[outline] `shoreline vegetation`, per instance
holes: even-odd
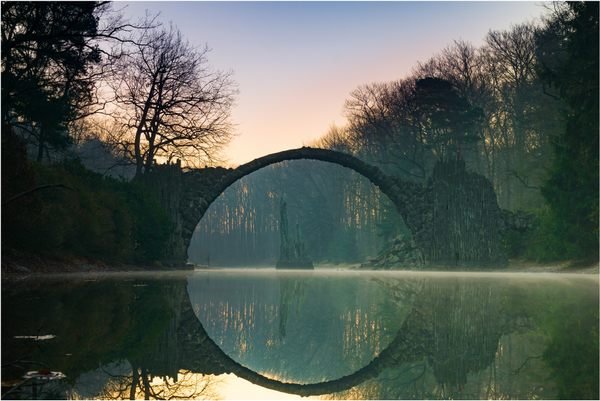
[[[162,178],[153,175],[158,164],[197,168],[215,166],[232,135],[229,117],[236,90],[229,74],[205,70],[205,51],[192,52],[176,28],[146,21],[138,27],[111,24],[121,19],[109,3],[11,2],[3,6],[2,70],[2,274],[193,269],[185,261],[185,246],[190,250],[190,260],[224,265],[260,263],[275,254],[277,229],[270,217],[277,208],[275,197],[287,192],[288,203],[297,198],[305,202],[294,218],[297,233],[305,232],[306,251],[314,262],[355,262],[384,249],[371,264],[420,270],[424,262],[455,264],[444,269],[463,270],[461,266],[477,260],[471,271],[484,269],[479,261],[491,261],[488,271],[598,271],[598,2],[565,3],[543,17],[539,25],[522,24],[505,31],[489,31],[481,48],[459,40],[417,67],[411,74],[386,83],[359,85],[345,102],[348,124],[332,128],[313,146],[348,154],[380,169],[384,174],[421,185],[431,202],[405,213],[406,221],[394,214],[393,206],[363,182],[337,172],[305,168],[289,174],[269,172],[236,192],[211,217],[220,230],[197,229],[211,236],[182,246],[181,220],[191,221],[178,193],[182,185],[162,185]],[[106,126],[93,119],[108,103],[97,104],[100,87],[110,91],[113,106],[121,110]],[[213,177],[205,174],[206,181],[198,181],[194,200],[208,208]],[[142,62],[147,38],[156,43],[153,72]],[[177,86],[164,85],[166,70],[184,72],[189,79]],[[115,47],[116,54],[100,52],[101,42],[129,44]],[[121,83],[125,80],[140,90],[123,94]],[[490,267],[506,257],[513,261],[506,269]],[[499,219],[499,209],[524,218]],[[184,64],[174,64],[172,54],[180,55]],[[220,244],[215,253],[202,245]],[[135,110],[146,110],[130,122]],[[184,112],[173,104],[187,104]],[[364,269],[389,270],[387,266]],[[98,23],[105,17],[109,27]]]
[[[204,266],[197,266],[192,264],[168,265],[157,263],[142,265],[119,263],[108,263],[103,261],[74,257],[43,257],[13,252],[9,255],[3,255],[1,263],[1,279],[25,278],[29,276],[65,274],[135,272],[143,273],[160,272],[168,272],[184,270],[193,270],[200,267],[208,268]],[[469,271],[478,271],[492,273],[555,273],[600,274],[600,267],[598,263],[577,261],[566,261],[546,263],[540,263],[523,260],[511,260],[506,268],[492,269],[471,270],[460,269],[456,271],[438,268],[399,268],[395,269],[369,268],[362,268],[357,265],[317,264],[315,270],[326,268],[337,269],[350,269],[356,271],[442,271],[446,273]],[[220,267],[214,269],[228,269],[235,270],[236,267]]]

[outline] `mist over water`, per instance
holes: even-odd
[[[391,350],[397,357],[397,363],[385,367],[378,377],[335,397],[414,398],[439,398],[530,397],[555,398],[565,384],[549,377],[570,376],[563,366],[577,360],[584,365],[594,363],[583,350],[594,353],[594,335],[597,331],[598,276],[576,274],[569,275],[524,273],[376,272],[339,271],[327,269],[310,272],[276,272],[265,270],[235,270],[191,276],[188,282],[188,292],[196,314],[213,340],[234,360],[264,375],[288,382],[313,383],[349,375],[366,365],[400,337],[417,342]],[[568,332],[574,334],[573,329],[584,338],[580,352],[570,355],[558,351],[556,341]],[[388,384],[392,377],[400,377],[411,385]],[[586,374],[589,388],[593,392],[593,378]],[[569,309],[573,307],[582,308],[575,317]],[[589,323],[576,328],[583,320]]]
[[[5,2],[1,4],[2,166],[1,399],[443,399],[600,399],[599,386],[598,155],[599,2],[567,2],[539,7],[538,19],[525,21],[534,6],[511,3],[286,3],[154,3],[150,11],[110,2]],[[232,147],[247,142],[245,158]]]
[[[221,269],[159,273],[126,273],[40,277],[3,286],[2,317],[12,325],[3,325],[3,374],[7,379],[19,377],[22,355],[68,377],[37,388],[36,398],[46,390],[56,399],[80,395],[89,398],[128,398],[129,393],[116,391],[114,374],[125,389],[137,380],[135,374],[146,374],[156,393],[164,389],[164,381],[177,376],[198,383],[210,382],[211,395],[230,394],[239,379],[244,378],[257,395],[266,390],[261,383],[268,379],[271,390],[295,392],[279,383],[311,384],[315,396],[338,399],[443,398],[556,398],[570,391],[574,379],[578,384],[577,391],[585,398],[597,397],[598,275],[583,274],[554,274],[450,272],[382,272],[327,268],[310,271],[284,271],[272,269]],[[14,396],[32,398],[32,388],[24,385]],[[183,397],[189,389],[178,388],[172,395]],[[341,384],[330,388],[323,381]],[[220,376],[234,371],[237,376]]]

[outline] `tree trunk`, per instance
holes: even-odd
[[[155,90],[155,77],[157,76],[153,75],[153,79],[151,87],[148,95],[146,99],[140,120],[137,125],[134,143],[134,152],[136,164],[136,173],[135,177],[139,177],[142,175],[142,171],[144,163],[144,161],[141,150],[141,138],[143,131],[145,125],[148,117],[148,113],[154,96]]]
[[[45,138],[43,126],[40,130],[38,141],[37,162],[41,163],[43,159],[44,149],[44,142]]]

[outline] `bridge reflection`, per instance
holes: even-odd
[[[379,305],[376,313],[397,325],[385,324],[396,329],[373,358],[357,369],[339,377],[309,383],[305,378],[254,366],[219,347],[223,341],[198,318],[198,309],[189,291],[190,280],[180,276],[168,279],[149,280],[141,276],[126,282],[98,281],[52,287],[52,304],[42,300],[19,306],[22,313],[36,314],[38,322],[52,328],[45,318],[59,312],[57,321],[65,328],[54,326],[56,341],[47,345],[51,351],[28,351],[33,359],[45,359],[47,365],[66,374],[73,389],[85,398],[140,398],[188,397],[196,391],[219,390],[216,381],[220,375],[231,374],[263,388],[296,395],[360,398],[480,398],[482,393],[468,394],[464,391],[480,391],[479,386],[498,391],[498,384],[483,385],[491,371],[497,368],[498,360],[512,345],[501,339],[532,328],[525,309],[514,304],[515,288],[492,280],[467,280],[459,278],[425,278],[421,276],[390,279],[384,275],[374,275],[370,279],[390,304],[385,311]],[[272,300],[279,308],[280,321],[273,321],[273,331],[283,338],[298,335],[297,328],[292,330],[296,318],[294,299],[315,297],[308,289],[313,285],[289,280],[281,285],[279,295]],[[533,338],[518,341],[528,341],[525,353],[522,349],[507,365],[513,370],[526,365],[545,371],[538,356],[544,351],[544,343]],[[3,328],[3,363],[13,354],[26,354],[17,344],[4,341],[12,328]],[[104,385],[100,394],[83,383],[95,376],[94,386]],[[314,342],[326,341],[326,331],[312,334]],[[102,324],[97,326],[81,325],[91,319]],[[202,375],[203,384],[197,385],[198,375]],[[8,368],[3,367],[3,375],[10,376]],[[364,333],[356,336],[356,342],[365,337]],[[74,350],[79,350],[75,355],[64,357]],[[322,356],[335,364],[327,354]],[[553,395],[541,392],[543,398]]]
[[[222,350],[209,335],[198,318],[188,297],[183,300],[181,307],[178,338],[182,352],[181,368],[198,372],[215,373],[215,367],[225,373],[230,373],[262,387],[286,393],[307,396],[336,393],[350,389],[378,376],[384,370],[418,362],[429,363],[439,384],[451,392],[462,388],[466,383],[468,373],[483,369],[493,361],[501,335],[514,329],[504,317],[508,315],[502,310],[501,293],[492,284],[475,286],[458,282],[412,281],[410,290],[419,289],[415,301],[396,334],[388,346],[367,364],[354,372],[335,379],[314,383],[295,383],[278,380],[259,373],[233,359]],[[397,282],[380,282],[395,299],[405,299],[407,281]],[[281,286],[282,291],[297,291],[297,286]],[[213,368],[207,371],[207,363]]]
[[[187,281],[179,280],[158,286],[150,286],[143,296],[138,297],[139,305],[150,303],[159,304],[162,312],[159,334],[144,345],[143,353],[129,352],[121,356],[131,364],[131,373],[122,378],[122,387],[134,392],[139,391],[146,397],[153,395],[153,386],[163,386],[155,378],[181,378],[183,372],[211,375],[234,374],[238,377],[261,387],[281,392],[303,396],[323,395],[347,391],[380,376],[382,372],[414,367],[426,368],[434,378],[438,388],[446,396],[459,395],[466,384],[468,374],[483,370],[494,361],[500,337],[515,330],[518,324],[505,309],[507,295],[503,289],[491,283],[465,283],[458,280],[426,280],[398,281],[382,280],[377,284],[386,290],[386,296],[398,303],[411,302],[410,307],[392,341],[367,364],[354,372],[335,379],[311,383],[278,380],[270,374],[262,374],[236,360],[222,350],[198,318],[188,292]],[[283,298],[298,294],[297,285],[281,286]],[[141,320],[139,330],[148,329],[150,322]],[[117,398],[129,398],[126,390]],[[149,314],[133,308],[136,313]],[[293,315],[287,315],[287,319],[293,319]]]

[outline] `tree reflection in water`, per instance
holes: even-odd
[[[79,280],[64,282],[32,282],[25,288],[14,287],[18,296],[3,304],[2,317],[18,322],[5,331],[3,326],[3,377],[11,377],[16,385],[8,389],[3,388],[3,398],[140,399],[215,399],[218,380],[212,375],[202,375],[180,368],[181,360],[178,341],[178,330],[180,326],[182,301],[187,298],[185,279],[163,281],[131,278],[126,279],[101,281]],[[67,379],[46,384],[42,381],[35,386],[20,380],[25,360],[43,361],[43,365],[65,373]],[[31,321],[41,328],[57,334],[56,338],[43,344],[14,340],[14,333],[32,331]],[[11,316],[17,312],[31,318],[24,321]]]
[[[565,391],[580,396],[598,398],[598,364],[588,355],[597,355],[598,311],[594,306],[598,301],[597,282],[583,280],[578,284],[578,292],[560,282],[537,282],[531,279],[522,283],[494,280],[430,279],[408,288],[406,282],[381,281],[392,292],[395,302],[401,302],[411,290],[417,289],[415,307],[400,330],[420,332],[419,341],[422,347],[412,347],[413,355],[407,359],[406,349],[394,351],[398,363],[392,364],[377,376],[349,390],[326,396],[331,399],[517,399],[555,398]],[[559,352],[549,353],[559,334],[551,333],[559,327],[561,333],[578,332],[577,342],[581,347],[568,353],[563,351],[569,346],[560,340]],[[564,377],[571,377],[574,368],[580,376],[570,381],[571,385],[559,387]],[[561,313],[569,309],[571,317]],[[566,306],[561,306],[566,299],[570,299]],[[575,368],[583,365],[587,370]]]
[[[284,383],[264,376],[239,364],[221,350],[218,338],[210,338],[203,326],[215,327],[225,317],[216,309],[208,321],[199,322],[189,279],[157,280],[138,279],[70,282],[13,284],[12,288],[3,288],[2,319],[14,323],[2,325],[2,364],[3,384],[18,380],[28,368],[22,361],[39,361],[51,370],[65,372],[67,379],[36,388],[27,385],[3,387],[2,398],[59,398],[150,399],[219,398],[221,374],[232,373],[258,386],[297,395],[321,395],[327,398],[377,399],[494,398],[553,398],[560,397],[598,398],[598,362],[589,356],[598,354],[598,280],[549,281],[443,277],[374,277],[353,277],[361,284],[348,287],[337,279],[326,285],[322,280],[296,278],[280,281],[280,292],[266,293],[253,286],[252,297],[241,296],[239,304],[225,299],[229,316],[247,316],[235,309],[247,311],[248,322],[236,321],[232,327],[243,329],[248,348],[241,355],[251,358],[253,353],[268,351],[297,335],[303,337],[285,363],[269,377],[282,377],[305,366],[307,361],[325,372],[333,363],[332,350],[348,356],[354,351],[378,357],[355,368],[358,359],[344,359],[354,369],[341,378],[307,385]],[[330,298],[342,301],[332,308],[341,318],[332,324],[325,315],[323,301]],[[39,333],[57,335],[46,342],[25,341],[14,337]],[[206,298],[204,306],[216,308],[220,304],[214,296]],[[260,349],[256,339],[274,338],[274,343]],[[259,310],[279,314],[280,322],[269,315],[261,322]],[[226,330],[215,334],[237,338],[238,333]],[[347,311],[340,306],[360,297]],[[260,310],[256,307],[261,297],[268,301]],[[219,290],[221,285],[212,277],[210,282]],[[332,329],[341,330],[343,336],[333,335]],[[299,382],[293,375],[285,380]],[[387,332],[393,338],[382,341]],[[316,309],[306,315],[306,308]],[[280,350],[273,354],[283,357]]]
[[[179,371],[176,378],[164,377],[152,377],[146,368],[138,367],[131,370],[131,373],[127,375],[121,375],[108,373],[111,377],[97,397],[101,399],[112,399],[116,400],[125,399],[143,399],[148,400],[153,399],[160,400],[183,399],[196,399],[205,400],[210,399],[214,400],[219,398],[217,389],[220,382],[218,378],[212,375],[205,375],[199,374],[189,371]]]

